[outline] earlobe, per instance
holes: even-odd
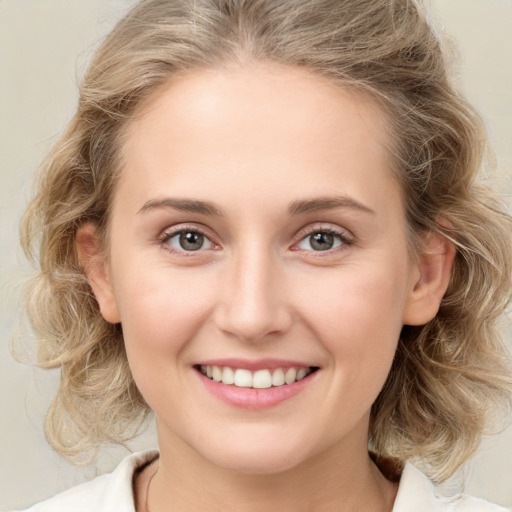
[[[435,317],[439,309],[440,304],[449,284],[456,252],[455,246],[444,236],[438,233],[430,233],[425,237],[423,251],[420,255],[415,267],[414,277],[404,311],[403,324],[417,326],[424,325]]]
[[[92,223],[86,223],[77,230],[75,241],[77,253],[80,262],[85,271],[89,283],[98,302],[101,314],[106,321],[110,323],[120,323],[120,317],[115,296],[113,287],[110,278],[107,263],[101,251],[100,243],[96,228]]]

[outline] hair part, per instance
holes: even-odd
[[[474,182],[488,143],[480,118],[451,85],[440,41],[427,21],[425,6],[418,0],[184,0],[146,0],[139,3],[117,25],[97,51],[81,84],[79,106],[73,119],[40,168],[37,194],[26,212],[21,229],[23,247],[29,256],[38,254],[40,271],[27,288],[27,308],[33,326],[39,336],[39,366],[61,369],[61,386],[47,415],[46,430],[50,444],[71,461],[105,441],[123,442],[133,436],[149,410],[133,381],[124,349],[121,325],[110,325],[103,319],[74,247],[77,229],[86,222],[93,222],[107,244],[109,211],[122,163],[124,130],[143,103],[170,80],[191,70],[258,62],[266,62],[304,68],[343,86],[365,92],[387,112],[395,145],[390,151],[402,189],[412,249],[418,250],[423,233],[434,232],[444,235],[458,248],[452,279],[437,316],[424,327],[404,326],[391,373],[372,410],[369,445],[377,460],[413,460],[423,464],[432,478],[443,480],[472,455],[488,422],[490,410],[510,410],[512,381],[506,351],[496,330],[496,320],[506,307],[511,293],[512,220],[492,193]]]

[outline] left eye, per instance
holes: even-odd
[[[195,231],[180,231],[167,238],[166,243],[179,251],[184,251],[189,252],[198,251],[202,249],[211,249],[214,245],[206,236],[199,232]]]
[[[334,249],[344,244],[344,241],[340,235],[332,232],[324,231],[318,231],[307,236],[298,244],[298,248],[302,250],[325,251]]]

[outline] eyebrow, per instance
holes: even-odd
[[[150,210],[162,208],[172,208],[180,211],[207,215],[222,216],[222,211],[211,202],[199,200],[182,198],[167,198],[148,200],[137,213],[144,213]]]
[[[375,211],[352,198],[345,196],[331,196],[303,200],[293,201],[288,208],[290,215],[298,215],[318,211],[339,208],[348,208],[357,210],[375,215]]]
[[[291,216],[305,214],[317,211],[339,208],[348,208],[358,210],[366,213],[375,214],[375,211],[352,198],[344,196],[335,196],[331,197],[324,197],[293,201],[289,204],[288,211]],[[185,212],[195,213],[207,215],[222,216],[223,214],[222,210],[209,201],[181,198],[173,198],[167,197],[160,199],[153,199],[146,202],[138,212],[140,214],[150,210],[162,208],[170,208]]]

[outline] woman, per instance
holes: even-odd
[[[477,117],[449,83],[439,44],[416,1],[175,1],[141,1],[117,26],[97,53],[84,80],[77,114],[42,168],[39,191],[26,214],[23,231],[29,253],[40,243],[41,272],[27,297],[33,325],[41,336],[40,365],[61,368],[63,381],[46,419],[49,440],[58,451],[72,460],[106,440],[123,441],[150,409],[156,416],[160,451],[133,455],[115,472],[36,506],[32,510],[198,510],[206,507],[233,510],[502,510],[472,497],[440,498],[411,460],[440,482],[473,454],[493,404],[510,405],[510,377],[507,358],[493,327],[510,294],[510,219],[487,191],[473,184],[486,140]]]

